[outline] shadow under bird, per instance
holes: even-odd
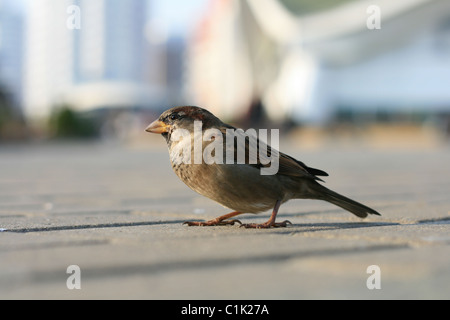
[[[246,153],[245,163],[234,162],[212,163],[179,161],[179,152],[184,148],[180,144],[190,145],[191,159],[195,158],[194,151],[194,142],[195,123],[201,122],[202,133],[209,129],[215,129],[223,135],[222,141],[226,141],[227,130],[237,129],[224,123],[210,112],[200,107],[188,106],[172,108],[162,113],[160,117],[146,128],[147,132],[161,134],[167,142],[173,170],[184,183],[198,193],[209,198],[235,211],[208,221],[188,221],[184,223],[190,226],[205,226],[228,225],[238,223],[247,228],[257,228],[286,227],[290,221],[276,222],[276,217],[281,204],[293,199],[314,199],[327,201],[344,209],[363,219],[369,214],[380,215],[378,212],[358,202],[337,193],[321,185],[318,181],[323,181],[319,176],[329,176],[326,172],[306,166],[303,162],[297,160],[292,157],[267,146],[267,153],[278,152],[279,167],[276,174],[266,175],[261,174],[261,169],[269,165],[258,157],[255,161],[251,161]],[[264,223],[242,224],[239,220],[229,219],[244,213],[258,213],[273,209],[270,219]],[[180,128],[189,133],[189,139],[182,139],[173,136]],[[213,139],[201,139],[202,150],[215,140]],[[236,155],[238,146],[233,141],[234,155]],[[245,151],[249,151],[249,139],[245,143]],[[223,154],[225,155],[227,146],[223,143]]]

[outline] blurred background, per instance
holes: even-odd
[[[397,145],[403,143],[430,145],[448,143],[450,135],[450,2],[445,0],[398,0],[394,1],[332,0],[77,0],[0,0],[0,143],[11,143],[59,138],[105,139],[126,142],[147,137],[142,129],[164,110],[175,105],[197,105],[207,108],[225,121],[244,127],[275,127],[295,136],[301,141],[318,144],[332,137],[348,137]]]

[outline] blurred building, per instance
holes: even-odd
[[[240,6],[239,1],[225,0],[212,0],[203,19],[199,23],[196,30],[189,41],[186,66],[187,71],[186,82],[186,91],[187,99],[197,105],[206,107],[217,115],[223,118],[242,117],[246,112],[245,107],[251,103],[253,92],[253,76],[251,66],[251,57],[248,50],[243,24],[246,17],[239,12]]]
[[[88,110],[98,108],[131,107],[144,107],[157,102],[163,95],[160,89],[150,85],[148,76],[151,63],[147,54],[148,47],[145,36],[145,27],[147,20],[146,0],[34,0],[27,3],[27,25],[26,42],[24,104],[27,114],[32,117],[48,115],[52,106],[63,104],[68,104],[80,110]]]
[[[185,75],[184,73],[185,67],[184,63],[186,54],[186,43],[184,38],[176,35],[174,35],[169,37],[165,43],[165,55],[164,53],[165,61],[165,71],[161,73],[165,76],[165,82],[164,82],[166,89],[169,94],[167,98],[167,102],[169,106],[182,105],[186,103],[183,90],[184,90]]]
[[[6,93],[12,104],[16,109],[21,103],[23,75],[23,28],[24,18],[19,8],[14,5],[14,1],[0,1],[0,90]]]
[[[364,112],[368,113],[387,112],[423,112],[427,113],[450,112],[450,20],[450,2],[445,0],[375,0],[371,1],[343,0],[338,1],[272,0],[212,0],[209,12],[200,24],[189,48],[187,91],[197,103],[208,107],[219,115],[231,118],[240,117],[246,113],[254,101],[262,101],[267,114],[273,120],[292,119],[299,122],[324,122],[339,113]],[[371,8],[378,9],[379,28],[371,28],[375,13]]]

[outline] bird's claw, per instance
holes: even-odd
[[[268,222],[260,224],[241,224],[240,227],[250,228],[259,229],[264,229],[274,227],[274,228],[283,227],[287,227],[287,224],[293,225],[292,224],[290,221],[286,220],[285,221],[278,223],[273,222],[273,223]]]
[[[221,225],[234,225],[236,223],[240,223],[238,224],[242,225],[242,222],[241,221],[236,219],[234,219],[230,220],[222,221],[222,222],[218,224]]]
[[[204,221],[186,221],[182,224],[185,224],[189,226],[217,226],[230,225],[234,225],[235,223],[243,224],[238,220],[236,219],[219,221],[215,219],[214,220]]]

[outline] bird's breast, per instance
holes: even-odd
[[[277,200],[284,199],[284,190],[277,177],[260,175],[259,169],[243,164],[196,164],[172,163],[173,170],[181,180],[193,190],[223,205],[236,211],[251,213],[255,213],[265,211],[273,208]]]

